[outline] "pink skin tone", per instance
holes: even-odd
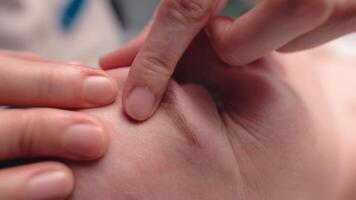
[[[130,65],[131,69],[123,91],[123,101],[124,109],[128,115],[134,119],[143,121],[151,117],[159,106],[161,98],[181,56],[198,33],[204,29],[208,31],[217,53],[224,62],[233,65],[245,65],[255,61],[276,50],[283,52],[293,52],[307,49],[318,46],[339,37],[356,31],[356,1],[344,0],[262,0],[252,9],[237,19],[215,16],[228,0],[161,0],[151,21],[143,33],[131,42],[120,49],[102,57],[100,62],[103,69],[115,68]],[[139,102],[137,96],[148,100],[145,102]],[[147,88],[145,93],[140,92],[143,88]],[[135,109],[139,106],[143,109]]]
[[[109,77],[104,71],[90,68],[82,64],[52,61],[31,53],[0,50],[0,195],[0,199],[29,199],[33,200],[54,199],[64,199],[72,193],[75,183],[73,175],[68,167],[58,162],[40,162],[35,164],[3,168],[10,163],[4,161],[23,158],[52,157],[75,160],[93,160],[103,156],[109,143],[105,125],[101,124],[99,120],[88,115],[74,111],[67,111],[63,109],[73,109],[98,107],[111,104],[117,95],[116,82]],[[10,109],[2,105],[10,106]],[[86,141],[81,140],[86,137]]]
[[[200,35],[181,60],[175,75],[175,80],[169,84],[167,95],[157,113],[147,122],[140,124],[130,121],[123,111],[120,92],[115,103],[106,107],[82,111],[100,119],[110,130],[111,144],[105,157],[97,162],[84,164],[68,162],[77,178],[77,187],[71,199],[78,199],[167,200],[197,199],[210,200],[222,199],[227,200],[279,200],[352,199],[353,177],[355,171],[345,165],[354,151],[351,147],[345,151],[345,137],[339,130],[330,105],[325,99],[330,93],[324,94],[319,78],[318,65],[308,53],[299,55],[285,56],[277,54],[245,67],[232,67],[222,63],[216,56],[205,35]],[[108,72],[117,82],[119,91],[122,91],[128,72],[127,67]]]

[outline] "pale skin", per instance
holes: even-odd
[[[73,111],[62,110],[67,109],[93,108],[110,104],[115,100],[117,90],[116,83],[104,71],[91,69],[81,63],[52,61],[30,53],[0,50],[0,105],[9,107],[0,107],[0,161],[23,158],[46,157],[54,157],[75,160],[91,160],[99,158],[104,154],[109,143],[106,127],[99,119]],[[61,163],[57,162],[40,162],[36,164],[0,169],[0,199],[29,199],[33,200],[42,199],[56,199],[65,198],[70,195],[74,188],[75,180],[69,168]],[[86,141],[81,141],[84,136]]]
[[[355,61],[334,59],[332,55],[315,51],[288,56],[275,55],[263,61],[247,67],[233,69],[219,69],[223,65],[215,56],[204,37],[200,37],[181,62],[178,73],[175,77],[180,82],[169,89],[169,94],[175,94],[176,98],[167,98],[156,116],[144,124],[140,125],[128,120],[122,112],[120,91],[116,104],[103,108],[85,111],[91,115],[51,109],[1,109],[4,119],[16,121],[17,126],[7,126],[10,131],[2,131],[4,138],[1,153],[7,157],[1,159],[31,156],[51,156],[75,159],[88,159],[98,157],[103,153],[102,148],[86,149],[75,148],[70,151],[61,143],[66,127],[71,124],[73,117],[100,125],[110,133],[112,143],[107,157],[97,162],[85,165],[71,162],[69,168],[58,162],[46,162],[0,170],[0,188],[3,199],[27,199],[31,197],[27,188],[29,181],[39,175],[44,175],[50,183],[46,182],[31,193],[41,199],[63,199],[72,192],[74,185],[74,177],[70,170],[74,170],[78,184],[73,199],[97,199],[103,197],[110,199],[124,198],[129,199],[137,198],[166,199],[168,195],[190,199],[234,199],[238,197],[250,199],[272,199],[298,197],[305,199],[323,198],[351,200],[355,198],[354,190],[356,161],[354,157],[355,147],[354,126],[356,96],[352,89],[356,83],[353,78]],[[27,67],[43,66],[42,71],[47,66],[71,69],[66,63],[54,62],[29,54],[11,52],[11,59],[19,59],[16,63],[26,62]],[[127,68],[109,72],[109,77],[114,78],[121,91],[127,76]],[[28,140],[23,140],[22,147],[16,145],[23,132],[15,130],[33,130],[25,132]],[[32,122],[28,129],[21,129],[21,122]],[[50,185],[55,187],[54,193],[44,193]],[[216,87],[225,82],[230,82],[222,87]],[[194,73],[185,73],[188,67]],[[36,129],[30,127],[47,124]],[[216,102],[218,104],[221,112],[217,112]],[[16,71],[23,73],[27,68]],[[21,102],[28,107],[31,103]],[[208,78],[214,73],[214,79]],[[255,139],[262,139],[258,144]],[[263,143],[267,148],[260,148]],[[310,141],[313,147],[310,152]],[[5,127],[8,123],[0,123]],[[175,110],[180,110],[179,116]],[[325,78],[319,80],[320,75]],[[85,142],[89,139],[87,134]],[[200,83],[195,85],[190,82]],[[6,137],[11,132],[11,137]],[[204,89],[207,85],[209,90]]]
[[[354,32],[356,28],[356,2],[351,0],[262,0],[250,11],[236,20],[225,17],[214,16],[225,6],[226,0],[161,0],[151,21],[143,32],[135,39],[120,49],[102,57],[101,62],[102,69],[108,69],[132,65],[128,78],[125,84],[122,104],[125,111],[131,118],[142,122],[152,116],[158,107],[168,83],[176,68],[178,62],[191,42],[201,30],[206,29],[218,55],[225,62],[234,66],[248,64],[276,50],[282,52],[293,52],[312,48],[336,38]]]
[[[175,78],[178,82],[171,82],[166,96],[156,115],[142,125],[128,119],[123,112],[120,93],[115,104],[104,108],[85,110],[84,112],[99,118],[108,126],[112,142],[107,155],[101,161],[85,164],[69,163],[77,178],[77,188],[71,199],[123,199],[172,200],[191,199],[214,200],[219,199],[230,200],[258,200],[311,199],[350,200],[356,197],[353,191],[355,184],[354,144],[351,140],[351,135],[339,129],[338,122],[351,117],[344,115],[336,115],[333,110],[340,102],[327,99],[336,90],[325,90],[317,69],[334,64],[339,67],[347,65],[337,60],[315,57],[314,52],[288,56],[274,54],[265,59],[245,67],[234,68],[222,63],[214,53],[205,36],[200,36],[180,62]],[[124,68],[108,72],[116,80],[121,92],[128,74],[128,69]]]
[[[129,116],[139,121],[146,120],[154,114],[159,104],[177,63],[194,37],[205,27],[219,57],[231,66],[246,64],[264,56],[273,50],[284,51],[294,51],[310,48],[355,30],[355,1],[307,0],[266,0],[237,21],[222,17],[211,17],[224,5],[224,1],[212,0],[163,0],[151,24],[142,35],[119,51],[105,57],[100,61],[104,69],[133,65],[132,69],[124,85],[123,94],[118,96],[124,101],[118,101]],[[1,136],[0,160],[46,156],[79,160],[91,160],[102,156],[108,144],[107,125],[98,118],[76,112],[59,110],[97,107],[113,103],[116,92],[114,81],[103,71],[87,69],[85,65],[76,63],[53,62],[32,54],[7,51],[0,51],[0,104],[20,107],[16,109],[0,109],[0,130]],[[310,166],[318,164],[323,166],[324,170],[303,168],[296,173],[302,178],[317,177],[309,183],[317,185],[315,190],[309,191],[311,187],[298,193],[312,198],[316,195],[339,196],[354,200],[352,190],[354,183],[353,135],[348,135],[339,139],[337,134],[331,134],[315,148],[320,151],[305,153],[306,164],[310,160]],[[229,157],[237,161],[231,165],[241,170],[248,169],[246,174],[236,172],[236,168],[226,170],[229,177],[236,174],[242,178],[229,179],[231,191],[220,190],[214,186],[225,173],[213,172],[204,169],[199,173],[213,177],[211,185],[198,184],[202,187],[194,187],[196,182],[202,180],[190,175],[187,179],[193,186],[188,189],[182,188],[182,184],[175,185],[178,192],[169,193],[195,198],[196,196],[208,199],[222,194],[228,199],[235,195],[248,199],[260,195],[273,199],[275,194],[274,189],[286,187],[286,194],[298,181],[281,173],[281,182],[271,189],[267,187],[279,175],[280,168],[263,163],[266,169],[252,171],[254,165],[262,160],[240,161],[241,157],[235,154],[234,137],[227,137],[234,156]],[[0,170],[0,193],[4,199],[56,199],[65,198],[74,190],[74,178],[69,168],[58,162],[42,162],[32,165],[27,165]],[[186,70],[186,74],[203,74],[203,77],[193,76],[191,81],[199,80],[200,85],[212,87],[220,106],[228,104],[228,109],[221,109],[230,115],[220,117],[227,130],[222,134],[229,136],[241,129],[249,133],[249,124],[244,124],[244,113],[253,108],[259,110],[261,101],[257,103],[243,95],[237,98],[241,104],[247,104],[242,112],[235,102],[234,91],[245,88],[224,85],[225,81],[231,83],[236,83],[233,78],[224,76],[229,72],[214,70],[203,73]],[[305,98],[307,110],[317,130],[320,126],[329,130],[323,131],[311,130],[312,133],[332,133],[334,119],[325,119],[329,110],[320,102],[306,101],[312,98]],[[318,91],[300,83],[305,76],[298,76],[284,77],[292,90],[298,91],[301,96],[316,95]],[[257,118],[251,117],[256,130],[264,134],[275,120],[268,112],[263,112],[262,123],[258,111]],[[295,140],[287,148],[295,147],[307,151],[305,147],[298,144],[309,145],[303,139]],[[248,174],[265,171],[263,179],[257,181]],[[134,96],[132,104],[129,98],[136,87],[141,87],[140,94]],[[294,160],[287,162],[283,159],[287,170],[296,166]],[[303,115],[303,108],[296,106],[296,115]],[[51,109],[20,109],[23,107],[48,107]],[[101,77],[93,82],[87,84],[86,79],[92,77]],[[278,122],[279,128],[290,130],[283,122]],[[284,157],[278,150],[272,157]],[[219,79],[209,79],[210,74],[218,75]],[[278,113],[278,108],[272,106],[271,113]],[[324,153],[329,161],[324,166],[323,159]],[[318,181],[327,184],[319,189]],[[199,116],[191,120],[198,125]],[[278,147],[277,140],[268,145]],[[197,192],[186,192],[192,188],[198,188]],[[297,117],[309,122],[308,116]],[[199,105],[211,96],[209,92]],[[132,196],[143,194],[139,192],[132,192]],[[277,99],[288,95],[285,91]],[[218,160],[216,166],[225,166]],[[172,184],[161,184],[166,187],[173,187]],[[157,167],[152,174],[159,174]],[[335,147],[340,140],[340,149]],[[325,115],[319,115],[320,111],[325,111]],[[210,164],[212,159],[203,160]],[[145,177],[139,174],[137,180]],[[309,127],[301,122],[301,127]],[[135,181],[135,176],[127,179]],[[277,120],[284,119],[281,114]],[[147,90],[153,94],[147,96]],[[319,95],[311,99],[320,99]],[[84,144],[80,138],[86,138]],[[275,172],[270,168],[279,168]],[[208,193],[215,189],[217,193]],[[188,174],[183,169],[181,174]],[[269,158],[268,154],[260,156]],[[253,184],[252,189],[246,186]],[[180,156],[172,156],[178,160]],[[160,163],[163,158],[154,163]],[[209,144],[209,148],[215,147]]]

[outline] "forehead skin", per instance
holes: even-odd
[[[213,60],[199,66],[210,67],[210,74],[214,77],[205,77],[209,84],[200,83],[208,88],[209,92],[200,86],[189,84],[182,86],[172,82],[163,104],[155,116],[145,123],[136,124],[125,117],[122,112],[120,93],[115,104],[102,108],[83,111],[100,118],[110,129],[112,143],[106,156],[101,161],[82,165],[71,163],[77,179],[77,187],[71,199],[79,199],[168,200],[211,200],[222,199],[226,200],[297,199],[326,199],[335,188],[335,167],[337,153],[333,128],[319,88],[315,82],[315,78],[308,63],[299,68],[301,58],[297,60],[278,59],[285,66],[271,71],[268,66],[276,67],[272,59],[259,62],[247,67],[237,68],[213,68],[218,64]],[[116,79],[121,90],[127,75],[127,69],[120,69],[109,73]],[[182,66],[191,66],[195,63],[187,63]]]
[[[96,116],[105,123],[110,131],[111,144],[106,156],[98,162],[82,164],[70,163],[77,178],[77,189],[71,199],[104,199],[108,200],[115,199],[129,200],[136,199],[169,200],[194,199],[214,200],[219,199],[232,200],[236,198],[237,176],[232,151],[229,147],[227,139],[222,135],[221,124],[214,103],[206,91],[198,86],[188,85],[183,88],[172,82],[169,87],[169,91],[166,96],[160,109],[154,117],[142,125],[131,121],[122,113],[121,102],[121,94],[118,95],[117,102],[104,108],[85,110],[88,114]],[[118,69],[109,73],[117,80],[120,92],[127,75],[127,69]]]

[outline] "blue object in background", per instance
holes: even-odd
[[[87,0],[68,0],[68,2],[66,6],[63,9],[61,13],[60,24],[61,28],[65,31],[69,31],[80,16],[81,13],[87,2]]]

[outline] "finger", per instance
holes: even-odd
[[[142,47],[152,26],[153,20],[156,17],[157,11],[156,9],[152,18],[139,35],[119,49],[102,56],[99,62],[101,66],[101,68],[105,70],[114,68],[131,66],[133,62],[139,51]],[[218,13],[223,8],[227,1],[228,0],[220,0],[219,3],[217,11]]]
[[[0,54],[14,57],[22,59],[25,59],[35,61],[46,62],[60,64],[64,64],[80,66],[87,66],[87,65],[79,61],[58,61],[48,60],[48,59],[36,54],[30,52],[16,51],[4,50],[0,49]]]
[[[99,62],[102,69],[106,70],[121,67],[126,67],[132,65],[133,61],[146,40],[147,35],[150,29],[149,25],[144,28],[144,29],[138,36],[126,44],[121,48],[112,52],[109,53],[101,57]]]
[[[174,71],[177,63],[193,39],[201,30],[210,17],[219,7],[219,0],[163,0],[160,5],[145,43],[135,59],[132,66],[124,89],[123,102],[126,113],[133,119],[141,121],[148,119],[156,110],[160,102],[169,80]]]
[[[0,54],[2,54],[15,57],[20,58],[32,60],[39,61],[45,61],[48,59],[45,59],[45,58],[33,53],[20,51],[13,51],[0,49]]]
[[[50,109],[38,109],[14,110],[4,110],[0,112],[0,160],[28,157],[57,157],[64,158],[85,160],[98,158],[103,155],[107,148],[108,144],[108,133],[104,126],[97,120],[87,115],[75,112],[65,111]]]
[[[14,199],[19,200],[37,200],[66,199],[72,192],[74,188],[74,179],[73,175],[69,169],[65,166],[59,163],[51,162],[43,162],[45,163],[40,163],[7,169],[0,171],[0,189],[1,199],[8,200]]]
[[[296,38],[314,29],[326,21],[330,14],[332,9],[332,1],[330,0],[277,0],[265,0],[253,9],[235,21],[227,24],[225,19],[217,18],[213,19],[209,24],[207,29],[217,51],[221,58],[227,63],[231,65],[245,65],[260,58],[270,52],[280,48]]]
[[[280,49],[278,51],[285,52],[289,52],[302,50],[312,48],[318,46],[327,42],[333,40],[342,36],[356,31],[356,3],[353,1],[338,1],[333,12],[326,22],[319,27],[297,38]]]
[[[105,70],[114,68],[131,66],[139,51],[142,47],[152,26],[153,20],[156,16],[157,12],[157,10],[156,10],[152,18],[139,35],[119,49],[102,56],[99,61],[101,68]],[[227,0],[221,0],[218,7],[217,12],[221,10],[224,6],[225,5]]]
[[[9,56],[0,55],[0,104],[27,106],[45,106],[67,108],[75,108],[90,107],[108,104],[113,102],[116,96],[117,89],[115,81],[108,77],[106,73],[100,70],[91,69],[83,66],[77,66],[55,62],[42,62],[17,58]]]

